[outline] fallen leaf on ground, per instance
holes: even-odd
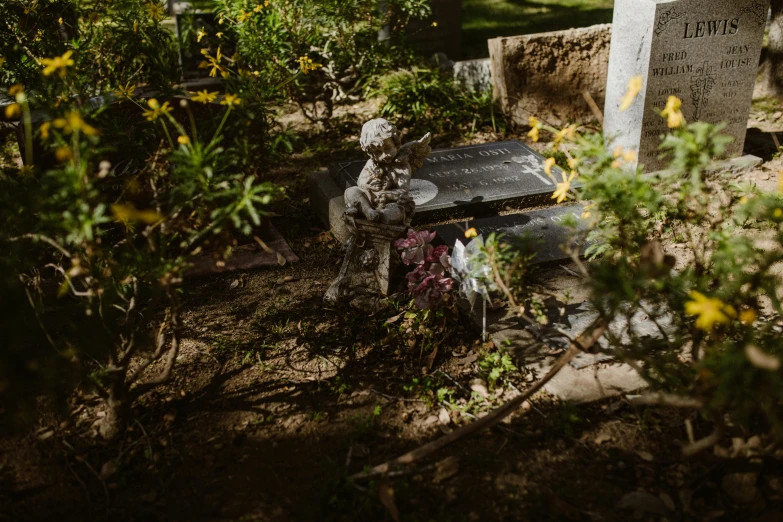
[[[649,452],[642,450],[637,450],[635,453],[643,460],[648,461],[646,462],[651,462],[654,460],[654,456]]]
[[[379,485],[378,492],[379,500],[387,510],[395,522],[399,522],[399,513],[395,503],[394,494],[394,490],[388,482],[382,481]]]
[[[596,437],[594,442],[599,445],[612,440],[612,436],[606,433],[601,433]]]
[[[448,412],[445,407],[442,407],[439,412],[438,415],[438,419],[441,423],[445,425],[449,424],[451,420]]]
[[[436,357],[438,353],[438,347],[436,346],[431,353],[427,356],[426,361],[426,366],[428,370],[431,370],[433,366]]]
[[[473,383],[475,384],[471,384],[471,390],[475,392],[483,398],[489,397],[489,393],[486,386],[484,384],[480,383]]]
[[[636,513],[650,513],[664,515],[668,513],[668,508],[664,502],[658,497],[650,493],[642,491],[635,491],[627,494],[617,503],[617,508],[621,510],[632,510]]]
[[[435,464],[435,473],[433,479],[433,483],[439,483],[457,474],[459,469],[459,459],[454,456],[449,456]]]
[[[395,323],[397,321],[405,315],[405,312],[403,312],[390,318],[385,321],[384,325],[387,325]]]

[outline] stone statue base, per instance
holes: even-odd
[[[386,297],[389,293],[391,275],[401,260],[393,246],[393,242],[403,236],[408,228],[404,225],[389,225],[346,217],[351,233],[346,243],[345,257],[338,276],[332,283],[324,296],[324,303],[331,305],[347,302],[360,309],[377,309],[380,304],[380,297]]]

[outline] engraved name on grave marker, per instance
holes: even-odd
[[[682,0],[674,1],[652,0],[616,0],[615,5],[606,101],[604,132],[609,137],[616,137],[614,144],[637,151],[639,160],[648,172],[666,167],[659,157],[660,136],[669,131],[666,120],[660,115],[670,95],[682,99],[682,111],[687,122],[703,121],[713,123],[727,122],[723,133],[734,137],[734,142],[728,146],[725,157],[734,157],[742,153],[769,5],[769,0]],[[638,98],[627,111],[619,112],[619,105],[631,78],[638,75],[643,76],[643,86]]]
[[[424,223],[442,219],[496,214],[498,210],[516,207],[521,208],[554,203],[550,196],[556,184],[544,171],[544,158],[519,141],[500,142],[432,151],[421,168],[415,172],[411,185],[411,192],[416,202],[415,222]],[[366,160],[354,160],[330,165],[330,172],[343,189],[355,185]],[[559,180],[561,173],[555,167],[552,174]]]

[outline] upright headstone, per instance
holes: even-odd
[[[670,95],[682,99],[682,112],[687,122],[703,121],[713,123],[727,122],[725,133],[735,138],[725,153],[727,157],[739,156],[742,152],[770,0],[616,0],[615,4],[605,109],[604,133],[614,139],[613,145],[637,151],[638,160],[648,172],[664,168],[665,164],[659,157],[660,136],[668,131],[667,122],[660,114]],[[620,104],[630,81],[635,75],[643,78],[642,88],[637,99],[626,111],[620,111]]]
[[[488,41],[491,64],[491,77],[493,85],[493,97],[507,116],[518,124],[527,125],[530,116],[536,116],[550,124],[562,125],[571,122],[587,122],[596,118],[582,94],[586,90],[599,105],[603,103],[607,81],[607,72],[610,49],[611,25],[603,24],[589,27],[544,33],[492,39]]]

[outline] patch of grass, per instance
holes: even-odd
[[[574,27],[583,27],[612,21],[613,0],[463,0],[463,18],[462,25],[463,47],[463,58],[468,59],[489,57],[487,40],[496,37],[529,34],[568,29]]]

